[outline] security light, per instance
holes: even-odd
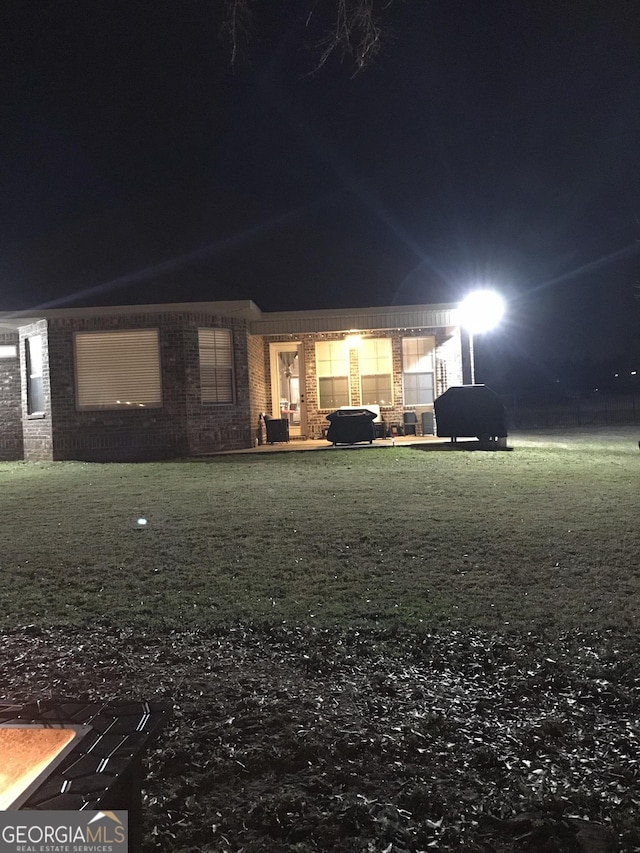
[[[492,330],[499,324],[504,314],[505,307],[503,298],[495,291],[490,289],[479,289],[468,294],[460,304],[460,320],[463,327],[472,334],[478,334]]]
[[[499,324],[504,314],[505,306],[502,298],[495,290],[483,288],[470,292],[459,305],[459,314],[461,326],[468,333],[469,359],[469,364],[471,384],[475,384],[475,374],[474,335],[490,331]]]

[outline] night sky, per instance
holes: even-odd
[[[126,2],[2,0],[0,59],[0,309],[251,298],[265,311],[419,303],[457,299],[475,283],[491,283],[508,297],[508,324],[484,343],[488,370],[520,356],[539,366],[552,358],[610,359],[628,367],[640,354],[640,304],[633,286],[640,282],[640,2],[635,0],[397,0],[388,15],[384,47],[373,66],[356,75],[352,64],[334,59],[314,74],[317,57],[309,47],[321,32],[308,24],[306,0],[259,0],[253,37],[240,64],[232,70],[228,46],[219,36],[221,0],[130,0]]]

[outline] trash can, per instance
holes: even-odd
[[[434,406],[438,437],[450,437],[453,441],[462,437],[476,437],[482,441],[494,441],[507,436],[506,419],[506,410],[499,395],[486,385],[466,385],[451,387],[435,400]]]
[[[375,437],[375,430],[373,422],[378,415],[365,408],[361,409],[340,409],[326,416],[330,424],[326,437],[332,444],[352,444],[360,442],[367,442],[372,443]]]

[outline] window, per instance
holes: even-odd
[[[320,409],[336,409],[342,406],[348,406],[350,402],[349,385],[349,352],[344,340],[338,341],[322,341],[316,343],[316,366],[318,381],[318,400]]]
[[[81,409],[119,409],[149,407],[159,407],[162,403],[159,340],[158,329],[146,330],[114,331],[77,333],[75,337],[76,387],[77,407]]]
[[[361,401],[363,405],[376,404],[383,406],[390,406],[394,403],[392,393],[393,381],[392,348],[390,339],[382,338],[362,339],[360,350]]]
[[[8,359],[17,358],[17,346],[13,344],[8,345],[0,345],[0,359]]]
[[[227,329],[210,329],[200,328],[198,332],[200,371],[201,399],[203,403],[224,403],[228,404],[234,402],[233,356],[231,331]]]
[[[409,338],[404,338],[402,342],[403,354],[403,370],[404,406],[411,406],[432,405],[434,398],[434,362],[435,338],[431,337]]]
[[[43,380],[43,346],[41,334],[26,338],[27,399],[27,411],[29,415],[38,414],[43,414],[45,410]]]

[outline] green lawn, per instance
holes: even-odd
[[[6,629],[27,623],[89,625],[101,620],[127,625],[204,626],[244,623],[339,625],[514,628],[635,627],[639,622],[640,454],[632,432],[555,442],[552,436],[511,439],[514,452],[452,452],[384,447],[320,452],[216,457],[208,460],[152,464],[0,463],[0,612]]]

